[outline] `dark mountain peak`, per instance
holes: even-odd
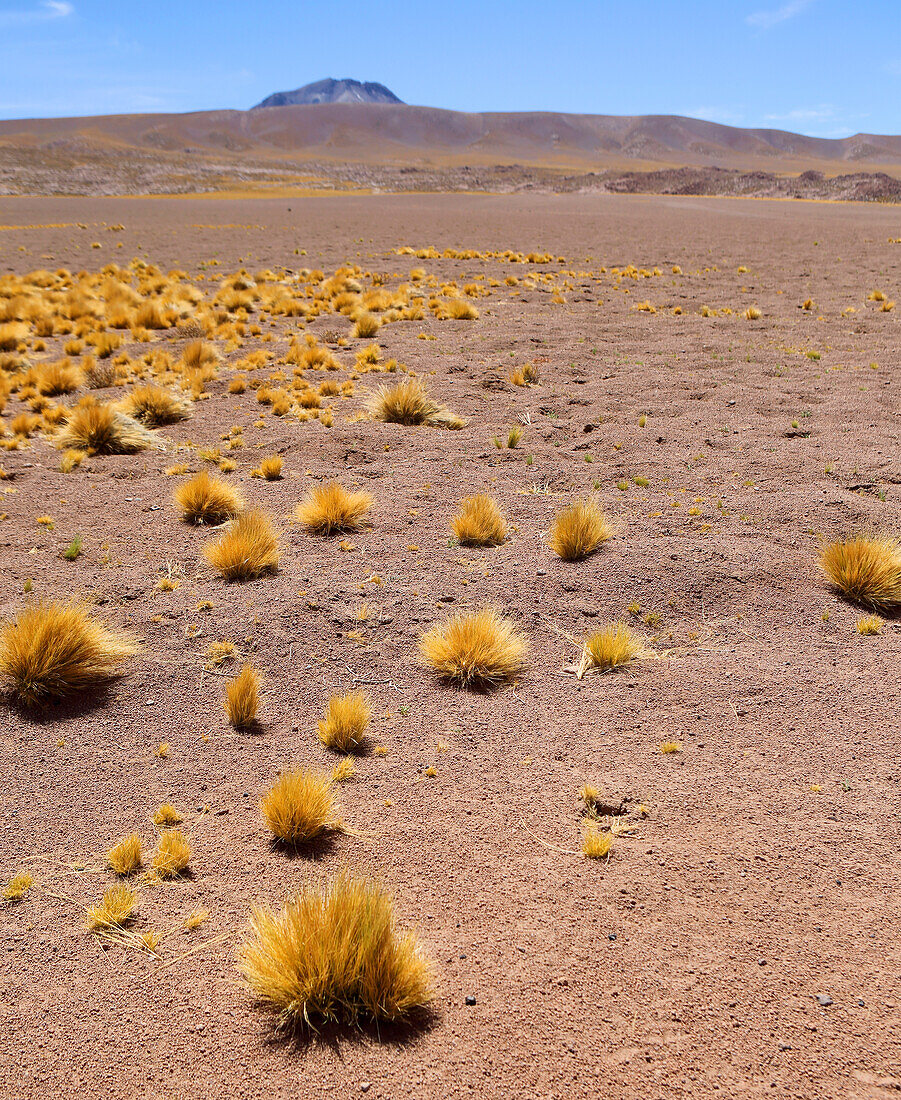
[[[348,78],[338,80],[327,78],[291,91],[273,93],[253,108],[271,107],[300,104],[341,103],[378,103],[399,104],[403,102],[385,86],[376,82],[362,82]]]

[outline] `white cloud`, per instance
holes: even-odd
[[[811,5],[814,0],[789,0],[789,2],[776,9],[762,10],[748,15],[745,20],[748,25],[763,30],[767,30],[798,15]]]
[[[74,14],[74,5],[64,0],[43,0],[40,4],[30,9],[7,10],[0,10],[0,27],[9,27],[26,26],[45,23],[68,17]]]

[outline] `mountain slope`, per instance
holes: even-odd
[[[328,78],[306,85],[293,91],[273,93],[251,109],[297,105],[307,105],[331,103],[388,103],[399,104],[403,102],[388,88],[378,82],[362,82],[349,78],[338,80]]]

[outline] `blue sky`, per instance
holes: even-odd
[[[387,0],[294,0],[215,0],[119,0],[0,0],[0,41],[4,44],[0,81],[0,118],[14,118],[249,107],[272,91],[290,89],[326,76],[382,81],[407,102],[463,110],[545,110],[616,114],[685,114],[738,125],[789,129],[822,136],[901,132],[901,0],[874,0],[866,5],[845,0],[650,0],[640,4],[619,0],[452,0],[446,3]]]

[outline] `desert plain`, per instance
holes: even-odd
[[[4,412],[0,522],[4,619],[33,600],[83,599],[102,623],[137,638],[138,651],[109,686],[40,708],[3,702],[0,878],[30,874],[32,887],[0,909],[0,1093],[10,1097],[595,1097],[895,1097],[901,1085],[898,827],[901,685],[897,620],[859,634],[861,610],[836,596],[817,566],[824,540],[900,527],[898,309],[901,222],[896,206],[868,204],[618,195],[287,195],[270,198],[5,198],[0,205],[0,280],[37,271],[97,274],[110,264],[147,295],[193,286],[169,326],[140,334],[119,328],[112,385],[76,388],[37,407],[120,400],[167,361],[171,379],[186,344],[201,332],[219,359],[193,389],[190,418],[155,430],[153,444],[133,455],[89,455],[67,469],[56,435],[67,413],[16,436],[11,420],[31,407],[12,391]],[[373,875],[393,893],[398,927],[413,930],[434,974],[431,1010],[412,1025],[282,1032],[239,975],[236,961],[253,903],[279,904],[292,892],[345,868]],[[331,694],[365,689],[374,717],[352,779],[334,786],[343,827],[292,853],[273,848],[258,802],[285,765],[332,769],[315,729]],[[229,584],[201,556],[214,532],[181,523],[172,490],[201,468],[224,478],[279,529],[278,571]],[[486,607],[512,620],[531,645],[522,673],[496,692],[449,687],[421,662],[419,636],[452,613]],[[143,882],[129,938],[89,932],[84,916],[115,880],[104,855],[120,836],[137,832],[152,851],[156,807],[176,805],[191,843],[190,869],[171,880]],[[312,486],[335,479],[374,498],[366,526],[342,537],[320,538],[298,525],[293,511]],[[365,412],[369,395],[408,372],[466,423],[459,430],[380,423]],[[362,293],[403,288],[412,314],[357,339],[351,319],[316,294],[338,272]],[[563,562],[547,545],[556,512],[588,495],[600,501],[614,534],[585,561]],[[585,635],[623,620],[645,645],[642,657],[606,674],[574,675]],[[450,527],[462,497],[489,492],[508,520],[508,538],[494,549],[459,546]],[[262,677],[258,725],[236,731],[222,708],[224,683],[247,661]],[[27,369],[91,352],[65,353],[73,331],[39,336],[27,322],[17,351]],[[336,369],[303,368],[304,394],[326,387],[318,406],[298,404],[289,352],[313,338],[339,362]],[[599,791],[597,828],[616,833],[607,857],[584,858],[585,783]],[[200,331],[191,322],[237,273],[247,297]],[[283,458],[280,481],[252,476],[268,456]],[[266,387],[288,392],[281,415],[257,398]],[[462,298],[479,316],[456,321],[442,307]],[[275,298],[304,304],[293,314],[267,308]],[[231,661],[210,659],[216,642],[233,644]]]

